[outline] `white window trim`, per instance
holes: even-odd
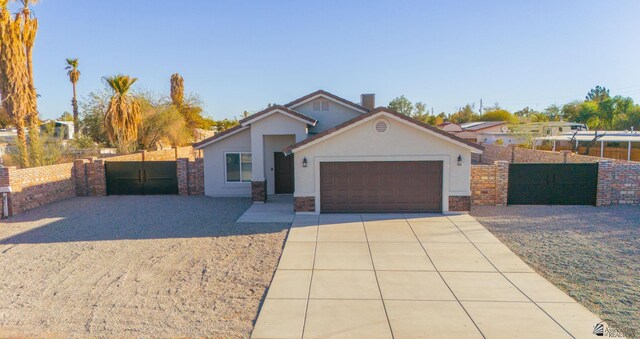
[[[252,152],[239,152],[230,151],[228,152],[224,152],[224,169],[225,183],[228,184],[246,184],[251,183],[251,180],[245,181],[243,180],[242,175],[243,174],[242,167],[242,154],[252,154]],[[237,154],[239,155],[240,175],[240,181],[228,181],[227,169],[226,162],[227,154]],[[253,156],[252,158],[252,165],[253,163]]]

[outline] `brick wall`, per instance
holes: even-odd
[[[471,165],[471,198],[470,202],[472,206],[491,205],[507,205],[508,183],[508,175],[509,163],[504,161],[497,161],[492,165]]]
[[[192,146],[187,146],[183,147],[179,147],[170,149],[155,151],[142,151],[125,155],[121,155],[105,158],[108,161],[152,161],[175,160],[181,158],[188,158],[192,160],[199,157],[200,151],[194,150]]]
[[[297,212],[315,212],[315,197],[311,196],[306,196],[308,197],[294,197],[294,211]]]
[[[7,207],[9,211],[8,215],[12,215],[47,204],[77,196],[106,196],[106,184],[105,161],[142,161],[143,157],[146,161],[169,160],[174,160],[177,156],[185,160],[183,180],[178,180],[185,186],[180,193],[191,194],[204,194],[204,167],[202,158],[196,158],[200,154],[194,151],[192,146],[174,149],[150,152],[143,152],[101,159],[94,158],[78,159],[71,163],[40,167],[20,169],[13,167],[0,168],[0,191],[10,191],[7,195]],[[0,212],[4,210],[4,205],[0,205]],[[0,192],[0,202],[2,202],[2,196]],[[179,166],[178,172],[182,173]]]
[[[74,173],[74,163],[66,163],[57,165],[20,169],[13,167],[1,168],[5,182],[12,189],[9,194],[8,205],[9,215],[13,215],[34,208],[57,201],[67,199],[76,196],[76,179]]]
[[[541,150],[536,150],[511,146],[489,145],[484,145],[485,149],[483,154],[479,157],[482,163],[491,165],[496,161],[506,161],[510,163],[589,163],[602,161],[603,158],[575,154],[570,151],[563,151],[557,152]],[[603,159],[605,160],[611,160],[611,159]]]
[[[495,205],[496,197],[496,165],[471,165],[471,205]]]
[[[611,171],[610,196],[612,204],[632,204],[636,205],[640,204],[640,162],[614,162]]]
[[[471,197],[469,196],[449,196],[449,211],[469,211],[471,207]]]

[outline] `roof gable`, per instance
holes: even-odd
[[[325,98],[339,104],[355,110],[361,113],[366,113],[371,111],[365,107],[348,100],[335,95],[326,91],[322,90],[318,90],[295,100],[284,105],[285,107],[293,109],[294,108],[321,97]]]
[[[249,126],[243,126],[239,124],[222,132],[216,134],[210,137],[193,144],[193,149],[201,149],[211,144],[224,139],[237,133],[249,128]]]
[[[477,144],[461,138],[420,121],[394,111],[385,107],[379,107],[366,114],[364,114],[316,135],[310,138],[308,138],[286,148],[284,152],[294,152],[311,146],[324,140],[348,130],[351,128],[382,115],[392,118],[408,125],[412,126],[437,137],[448,141],[475,152],[482,152],[485,148]]]
[[[262,119],[275,113],[280,113],[293,119],[301,121],[313,126],[318,122],[314,119],[303,114],[283,106],[279,105],[274,105],[266,109],[251,115],[239,121],[241,126],[247,126],[254,122]]]

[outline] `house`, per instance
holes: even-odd
[[[478,132],[476,142],[482,144],[496,144],[508,146],[509,145],[514,145],[523,144],[527,142],[525,135],[511,132]]]
[[[553,135],[535,138],[534,147],[542,146],[547,143],[552,151],[577,149],[580,154],[584,154],[587,150],[585,146],[590,145],[589,150],[589,155],[593,156],[631,161],[640,161],[640,132],[632,130],[621,131],[582,131],[566,132],[559,135]]]
[[[490,132],[503,133],[507,131],[507,123],[502,121],[490,121],[488,122],[480,121],[472,122],[457,124],[451,122],[447,122],[437,125],[438,128],[442,130],[456,135],[457,137],[474,142],[480,142],[478,135],[481,133]]]
[[[532,123],[515,126],[514,129],[516,132],[521,133],[532,134],[538,136],[553,136],[558,135],[569,132],[584,131],[588,131],[588,127],[584,123],[569,122],[565,122],[562,121],[558,122],[544,122]]]
[[[383,107],[375,108],[375,95],[363,93],[360,105],[325,91],[319,90],[284,105],[275,105],[242,119],[239,125],[195,144],[194,148],[203,150],[205,195],[217,197],[252,197],[254,202],[265,202],[270,194],[294,194],[294,211],[319,213],[352,212],[442,212],[457,210],[468,210],[470,206],[470,171],[471,153],[482,153],[483,147]]]
[[[437,125],[437,127],[444,131],[450,132],[453,133],[462,132],[463,130],[460,125],[455,123],[449,122],[444,122],[444,123]]]
[[[477,142],[477,137],[478,133],[487,132],[508,132],[507,122],[503,121],[476,121],[462,124],[459,126],[462,128],[462,132],[456,133],[458,137],[475,142]]]

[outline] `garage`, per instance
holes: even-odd
[[[345,213],[349,212],[368,213],[403,212],[442,212],[442,173],[443,165],[441,161],[364,161],[362,162],[321,162],[320,167],[320,174],[321,210],[325,213]]]
[[[471,203],[470,176],[471,153],[482,154],[483,147],[386,108],[378,108],[333,128],[317,134],[285,148],[283,152],[294,154],[294,212],[299,213],[444,213],[452,211],[469,211]]]

